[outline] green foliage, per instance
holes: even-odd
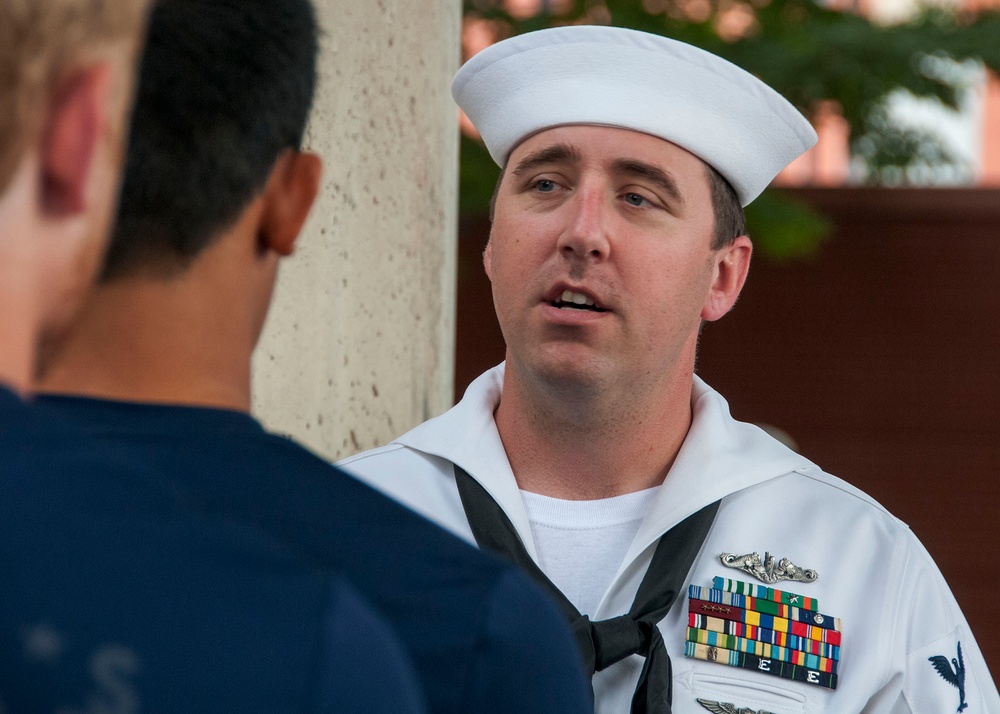
[[[804,204],[774,191],[766,191],[746,208],[747,228],[755,247],[755,255],[762,255],[775,262],[783,262],[812,257],[833,228],[830,221]]]
[[[699,46],[725,58],[762,78],[809,117],[821,102],[834,101],[850,125],[852,153],[864,160],[870,183],[905,183],[910,168],[949,165],[956,161],[929,132],[893,125],[887,118],[888,99],[900,90],[956,108],[961,102],[968,74],[956,70],[956,63],[980,63],[1000,73],[1000,13],[961,14],[930,8],[903,24],[879,25],[855,14],[831,10],[807,0],[544,0],[542,14],[521,20],[504,12],[502,0],[465,0],[465,14],[491,21],[501,38],[554,25],[578,22],[606,23],[661,34]],[[801,206],[767,192],[747,210],[755,241],[764,253],[781,259],[808,254],[829,231],[829,223]],[[462,211],[485,211],[498,171],[483,148],[471,140],[463,139],[461,175]]]
[[[468,137],[462,134],[460,146],[460,171],[459,212],[464,215],[486,214],[499,173],[499,168],[493,161],[482,142]]]

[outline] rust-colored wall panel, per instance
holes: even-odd
[[[497,322],[493,305],[490,283],[484,272],[482,255],[489,235],[489,223],[486,217],[473,217],[460,220],[456,330],[456,361],[455,390],[456,400],[460,399],[469,383],[477,376],[504,359],[504,341]]]

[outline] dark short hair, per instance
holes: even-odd
[[[315,89],[318,34],[315,12],[310,0],[157,0],[152,11],[147,44],[141,65],[118,217],[103,275],[106,280],[137,273],[170,274],[186,269],[192,260],[237,219],[250,201],[262,190],[281,152],[300,148]]]
[[[715,222],[713,236],[713,250],[717,250],[732,244],[736,238],[746,234],[746,226],[744,210],[731,184],[715,169],[706,163],[705,165],[709,181]],[[489,205],[489,218],[492,223],[498,193],[506,170],[501,168]]]
[[[747,234],[744,210],[735,191],[729,182],[716,169],[705,163],[710,186],[715,225],[714,226],[713,249],[717,250],[732,244],[736,238]]]
[[[500,188],[506,172],[506,167],[501,167],[501,168],[496,181],[493,192],[490,198],[488,208],[488,216],[491,224],[494,218],[496,203]]]

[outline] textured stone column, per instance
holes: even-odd
[[[324,33],[319,86],[306,144],[326,162],[321,193],[294,256],[283,264],[266,330],[254,358],[254,412],[272,429],[292,435],[331,459],[384,443],[423,420],[448,408],[452,403],[457,215],[457,111],[449,95],[450,80],[459,63],[460,13],[459,0],[345,2],[341,0],[316,0]]]

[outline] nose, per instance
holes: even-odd
[[[567,224],[560,235],[557,248],[566,258],[578,260],[583,259],[597,260],[606,259],[610,252],[610,243],[608,239],[607,224],[609,217],[603,190],[597,186],[580,188],[566,207],[568,212]]]

